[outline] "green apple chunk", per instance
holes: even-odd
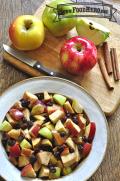
[[[54,94],[53,98],[55,102],[62,106],[63,106],[66,100],[66,97],[62,95],[58,94]]]
[[[0,124],[0,131],[2,131],[7,132],[11,130],[12,128],[11,124],[7,121],[6,120]]]
[[[75,27],[76,23],[76,18],[71,16],[75,14],[73,11],[73,10],[72,6],[68,5],[66,6],[67,2],[68,3],[72,2],[69,0],[55,0],[48,4],[49,6],[49,7],[47,6],[44,11],[42,17],[43,22],[44,24],[48,29],[54,36],[62,36],[66,34],[67,34],[68,31]],[[63,12],[65,16],[69,16],[69,18],[65,18],[59,19],[58,14],[58,13],[62,12]],[[65,4],[65,5],[60,6],[61,4]],[[67,11],[67,15],[66,13]]]
[[[56,179],[60,177],[61,172],[61,168],[57,167],[55,167],[56,171],[55,173],[50,173],[50,179]]]
[[[95,43],[95,45],[98,45],[102,43],[109,37],[110,33],[110,32],[107,28],[102,25],[95,22],[86,18],[79,18],[76,25],[76,28],[78,35],[82,36],[80,37],[85,37],[87,38]]]
[[[67,175],[71,173],[72,171],[71,167],[64,167],[63,170],[63,175]]]
[[[30,149],[32,147],[30,143],[25,139],[20,143],[20,145],[22,149],[25,148]]]
[[[46,127],[44,127],[40,129],[39,134],[42,136],[51,140],[53,136],[52,135],[51,131]]]
[[[83,108],[82,105],[80,105],[78,101],[74,99],[72,103],[72,107],[76,113],[82,113],[83,112]]]

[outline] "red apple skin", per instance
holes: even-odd
[[[90,153],[92,146],[93,145],[89,143],[85,143],[83,146],[82,156],[85,157]]]
[[[26,155],[24,156],[30,157],[32,155],[33,151],[31,149],[23,148],[21,152],[21,155]]]
[[[81,38],[80,36],[76,36],[66,41],[62,47],[60,53],[60,59],[63,66],[69,73],[76,74],[82,74],[89,71],[90,70],[94,67],[97,61],[97,50],[93,42],[85,38]],[[76,47],[82,46],[81,47],[81,51],[78,51]]]
[[[40,129],[40,125],[37,124],[32,127],[34,128],[31,128],[31,132],[33,137],[37,137],[38,135],[38,133]]]
[[[76,125],[79,129],[79,130],[75,129],[74,125],[76,124],[74,123],[73,122],[69,120],[69,121],[66,122],[66,129],[67,127],[71,135],[76,137],[76,135],[77,137],[80,133],[80,129],[78,125]]]
[[[81,115],[78,114],[78,124],[81,129],[84,129],[86,125],[86,123],[83,123],[81,119]]]
[[[10,109],[10,111],[9,112],[11,117],[16,121],[21,121],[19,120],[23,119],[24,115],[22,112],[17,109]]]
[[[87,139],[88,137],[89,142],[92,142],[94,138],[96,130],[96,124],[93,122],[88,123],[90,124],[90,129]]]
[[[21,153],[21,151],[19,146],[20,145],[16,143],[16,144],[10,147],[10,157],[19,157]]]

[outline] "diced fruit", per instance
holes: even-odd
[[[63,170],[63,175],[67,175],[71,173],[72,171],[71,167],[64,167]]]
[[[32,141],[33,148],[34,148],[40,145],[41,138],[33,138]]]
[[[61,154],[61,156],[69,154],[69,148],[67,147],[65,147]]]
[[[57,130],[59,132],[66,132],[66,130],[62,122],[61,121],[60,119],[56,124],[55,126],[55,130]]]
[[[19,157],[21,153],[21,151],[19,145],[17,143],[15,144],[14,145],[10,147],[10,156],[13,157]]]
[[[4,120],[0,125],[0,131],[8,132],[9,131],[13,128],[12,127],[10,123],[8,121]]]
[[[23,96],[23,99],[30,101],[30,106],[31,106],[38,100],[37,96],[27,91],[26,91]]]
[[[41,145],[47,145],[51,147],[52,147],[52,144],[50,140],[48,139],[44,139],[41,141]]]
[[[44,100],[47,101],[51,100],[52,98],[47,91],[44,91]]]
[[[49,177],[50,170],[46,167],[44,166],[43,165],[40,171],[39,176],[40,177]]]
[[[17,159],[14,157],[9,156],[9,158],[10,162],[14,164],[16,167],[18,164]]]
[[[25,148],[30,149],[32,147],[30,143],[25,139],[20,143],[20,145],[22,149]]]
[[[75,150],[75,144],[72,139],[71,137],[68,137],[66,141],[67,145],[74,150]]]
[[[70,166],[76,162],[76,156],[75,152],[73,153],[71,153],[67,155],[61,156],[62,161],[65,167],[69,167]]]
[[[76,100],[74,99],[72,103],[72,107],[76,113],[82,113],[83,112],[83,108],[81,104],[80,106],[80,103]]]
[[[37,121],[41,121],[43,125],[45,118],[46,117],[39,115],[34,115],[34,117]]]
[[[33,150],[25,148],[22,148],[21,153],[21,155],[26,155],[24,156],[30,157],[32,155],[33,151]]]
[[[9,131],[8,134],[10,137],[16,140],[18,140],[19,135],[20,137],[21,130],[19,129],[15,130],[17,129],[13,129]]]
[[[50,163],[54,165],[58,164],[57,163],[57,160],[55,156],[54,157],[53,153],[50,159]]]
[[[23,131],[22,132],[26,139],[30,140],[31,138],[30,133],[29,135],[29,131],[30,130],[26,129]]]
[[[85,157],[88,155],[92,147],[93,146],[89,143],[85,143],[83,146],[82,156]]]
[[[84,129],[86,125],[87,120],[80,114],[78,116],[78,124],[81,129]]]
[[[56,169],[55,173],[50,172],[50,179],[56,179],[60,177],[61,173],[61,168],[57,167],[55,167],[55,171]]]
[[[41,167],[41,165],[39,161],[38,160],[34,163],[33,168],[36,173]]]
[[[27,166],[25,165],[29,164],[29,159],[25,156],[19,156],[18,162],[18,166],[20,167]]]
[[[21,172],[21,176],[25,177],[29,177],[34,178],[36,177],[36,174],[31,164],[26,165],[24,168],[23,168]]]
[[[56,166],[62,169],[63,168],[63,164],[61,160],[58,160]]]
[[[52,135],[51,131],[46,127],[44,127],[40,129],[39,134],[42,136],[51,140],[53,136]]]
[[[6,116],[7,119],[11,125],[12,125],[16,124],[15,120],[11,117],[9,113],[7,113]]]
[[[65,141],[65,139],[61,137],[59,133],[55,130],[52,131],[52,132],[57,145],[62,145]]]
[[[50,160],[52,153],[50,153],[52,152],[42,151],[37,154],[38,161],[42,164],[47,166]]]
[[[56,111],[49,115],[50,120],[55,124],[58,120],[64,117],[64,111],[60,110],[56,110]]]
[[[13,105],[12,109],[13,108],[17,109],[21,111],[25,108],[23,108],[20,101],[18,101]]]
[[[58,94],[54,94],[53,98],[55,102],[62,106],[63,106],[66,100],[66,97],[62,95]]]
[[[77,162],[79,162],[81,158],[80,155],[80,153],[79,153],[77,145],[75,147],[76,161]]]
[[[96,126],[94,122],[91,122],[86,126],[85,131],[85,136],[91,143],[93,139],[95,134],[96,128]]]
[[[34,125],[33,125],[29,131],[30,135],[35,138],[38,136],[40,128],[40,125],[36,124]]]
[[[64,104],[64,108],[66,112],[70,113],[74,113],[74,111],[69,101],[66,101]]]
[[[67,119],[65,123],[66,127],[67,128],[68,128],[71,135],[74,136],[78,136],[79,135],[81,130],[80,130],[79,126],[74,123],[71,119]]]
[[[10,116],[16,121],[20,121],[24,116],[24,114],[20,111],[17,109],[10,109],[9,112]]]
[[[23,110],[24,117],[28,122],[30,119],[30,113],[29,108],[28,110],[27,108]]]
[[[82,144],[83,142],[82,137],[80,136],[78,137],[74,137],[73,139],[76,144]]]
[[[44,126],[48,128],[48,129],[52,131],[53,130],[55,129],[53,124],[50,122],[48,122],[43,125]]]
[[[39,104],[35,105],[32,109],[31,114],[34,115],[38,115],[44,112],[45,108],[46,107],[42,104]]]
[[[55,104],[52,105],[54,106],[47,106],[47,112],[49,115],[56,111],[57,110],[61,110],[61,107]]]

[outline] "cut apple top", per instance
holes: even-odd
[[[17,101],[8,112],[5,117],[3,121],[0,125],[0,130],[2,134],[2,143],[7,153],[9,159],[11,163],[15,165],[21,172],[21,176],[26,177],[50,179],[56,179],[69,174],[75,169],[82,159],[86,157],[90,152],[96,129],[95,123],[90,121],[83,108],[78,101],[70,99],[66,96],[55,93],[55,94],[46,92],[40,93],[35,95],[27,91],[23,95],[22,99]]]

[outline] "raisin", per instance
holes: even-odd
[[[8,139],[7,143],[9,146],[13,146],[16,142],[16,141],[12,139]]]
[[[78,146],[78,150],[81,152],[83,149],[83,147],[80,143]]]
[[[54,156],[59,159],[60,155],[60,152],[58,151],[54,153]]]
[[[63,151],[65,147],[63,144],[62,146],[58,146],[57,150],[58,150],[59,153],[63,152]]]
[[[21,123],[21,129],[25,130],[28,126],[27,123],[23,123],[22,125]]]
[[[52,106],[54,104],[52,103],[54,102],[50,101],[45,104],[48,106]]]
[[[70,113],[66,113],[67,118],[70,118],[71,116],[71,114]]]
[[[50,169],[50,172],[55,173],[56,172],[56,168],[52,166],[48,169]]]
[[[22,107],[27,108],[29,106],[30,102],[30,101],[23,99],[22,98],[21,103]]]
[[[40,101],[41,100],[44,99],[44,94],[42,93],[38,93],[40,94],[36,94],[36,95]]]
[[[74,151],[74,149],[73,148],[69,148],[70,153],[73,153]]]
[[[78,121],[77,116],[74,116],[72,119],[75,124],[78,124]]]
[[[30,121],[34,122],[36,119],[35,120],[34,116],[31,115],[30,117]]]
[[[18,123],[14,125],[13,128],[16,129],[20,129],[21,125]]]
[[[61,137],[62,137],[66,136],[66,132],[62,131],[63,132],[60,132]]]
[[[22,136],[21,134],[18,138],[18,141],[21,142],[24,138],[23,134]]]
[[[37,158],[33,155],[31,155],[30,159],[30,163],[33,164],[37,161]]]
[[[31,128],[33,126],[33,122],[32,121],[28,121],[27,124],[28,128]]]
[[[34,152],[35,154],[39,152],[40,150],[40,148],[36,147],[35,149],[34,147]]]
[[[83,136],[83,138],[82,138],[84,142],[89,142],[88,138],[85,137],[87,136]]]

